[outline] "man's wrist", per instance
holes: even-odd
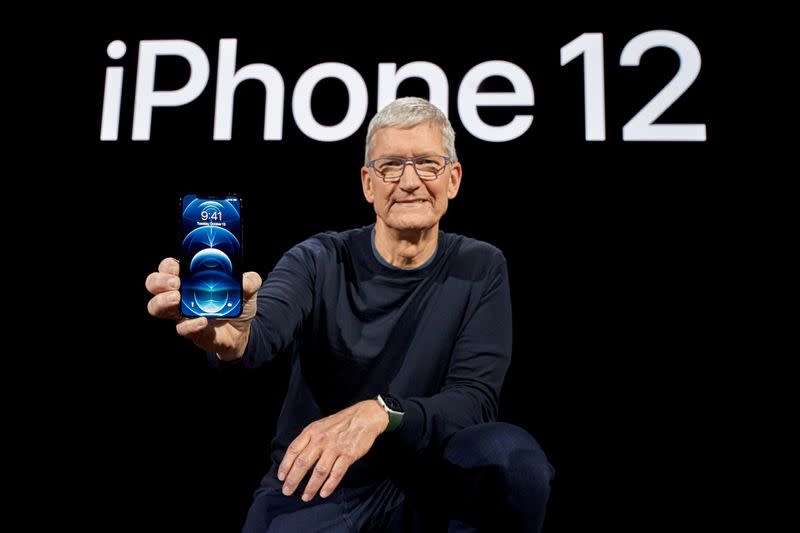
[[[234,348],[229,351],[224,350],[214,353],[220,361],[227,362],[232,362],[242,358],[247,349],[247,346],[249,342],[250,332],[249,324],[247,330],[243,333],[242,337],[235,348]]]
[[[373,404],[377,405],[381,412],[380,418],[378,418],[379,422],[378,433],[381,434],[386,431],[390,421],[389,416],[385,411],[375,397],[371,400]]]
[[[242,350],[242,354],[239,354],[237,350],[233,352],[228,352],[224,351],[220,352],[215,352],[215,354],[220,361],[229,363],[237,360],[241,358],[243,354],[244,350]]]

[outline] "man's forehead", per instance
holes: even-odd
[[[443,138],[440,129],[428,122],[408,128],[390,127],[379,128],[376,132],[374,138],[373,149],[383,151],[403,151],[438,150],[443,147]]]

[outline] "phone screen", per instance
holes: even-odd
[[[242,309],[242,242],[241,201],[236,195],[230,195],[219,198],[189,194],[181,198],[181,244],[180,263],[181,285],[181,315],[189,317],[214,317],[227,318],[240,316]]]

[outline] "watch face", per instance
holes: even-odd
[[[389,395],[380,395],[384,400],[384,402],[391,410],[396,411],[401,411],[401,405],[396,399]]]

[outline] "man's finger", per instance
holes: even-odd
[[[313,468],[313,472],[303,491],[302,500],[308,502],[313,498],[319,489],[329,476],[336,457],[332,452],[324,452]]]
[[[161,261],[158,268],[158,272],[169,274],[177,276],[180,274],[180,270],[179,263],[176,259],[169,257]]]
[[[352,463],[346,456],[339,456],[331,468],[327,479],[320,492],[320,497],[325,498],[333,492],[340,482],[351,465]]]
[[[300,483],[304,478],[309,470],[318,460],[321,453],[319,449],[308,445],[300,455],[296,457],[283,485],[283,494],[288,496],[294,493]]]
[[[159,272],[153,272],[147,277],[145,285],[148,291],[152,294],[158,294],[172,290],[177,290],[180,286],[180,278],[175,275]]]
[[[160,293],[151,298],[147,305],[148,312],[153,316],[160,318],[170,318],[174,319],[179,317],[178,309],[180,298],[180,292],[176,290],[169,291]]]
[[[243,288],[244,298],[247,299],[256,293],[260,288],[262,284],[262,280],[259,274],[251,271],[243,274]]]
[[[287,483],[284,484],[284,494],[291,494],[286,492],[289,481],[289,474],[293,472],[296,460],[300,454],[304,451],[310,441],[310,435],[306,432],[301,432],[301,434],[289,445],[282,461],[279,466],[277,474],[280,481],[286,480]],[[302,465],[301,463],[300,468],[305,467],[303,474],[294,481],[299,482],[302,478],[309,465]],[[294,486],[291,487],[293,491]]]
[[[284,480],[294,461],[294,460],[306,446],[310,440],[310,437],[305,433],[301,432],[301,434],[288,446],[283,459],[280,464],[278,469],[277,476],[280,481]]]
[[[208,326],[208,321],[206,317],[200,317],[198,318],[186,318],[178,321],[176,325],[176,329],[179,335],[190,338],[201,331]]]

